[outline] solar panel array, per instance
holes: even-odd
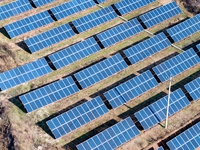
[[[39,7],[45,5],[49,3],[54,2],[54,0],[32,0],[36,7]]]
[[[8,33],[11,38],[13,38],[20,35],[30,31],[38,28],[48,24],[54,22],[54,21],[50,15],[47,11],[46,11],[39,13],[29,17],[25,18],[21,20],[19,20],[10,24],[8,24],[4,27]]]
[[[78,145],[77,144],[77,149],[80,150],[113,150],[127,142],[141,133],[139,131],[137,128],[130,117],[127,118],[116,124],[105,130],[91,138]]]
[[[118,16],[114,10],[111,6],[107,6],[109,7],[104,8],[89,14],[73,21],[72,22],[74,26],[75,26],[79,33],[86,31],[95,27],[102,24],[114,19],[115,18],[119,17]]]
[[[111,104],[112,108],[116,108],[137,97],[147,91],[157,86],[158,84],[158,83],[149,70],[139,75],[112,89],[104,93],[104,95],[110,104]]]
[[[168,29],[167,30],[168,33],[174,41],[174,42],[178,42],[195,33],[199,31],[200,29],[200,14],[197,15],[189,19],[187,19],[187,20],[176,25],[175,26]]]
[[[72,0],[74,1],[70,1],[55,7],[50,9],[52,13],[53,13],[57,20],[59,20],[68,16],[75,14],[88,8],[92,7],[96,5],[93,0]]]
[[[190,95],[192,98],[192,99],[196,101],[196,100],[200,99],[200,77],[198,77],[198,78],[192,81],[184,86],[185,87],[187,91]]]
[[[75,33],[72,29],[68,23],[67,23],[54,28],[42,33],[35,36],[29,38],[24,41],[28,47],[29,49],[32,53],[36,52],[40,50],[48,47],[55,44],[56,43],[60,42],[75,35]]]
[[[155,2],[155,0],[144,0],[146,1],[142,0],[136,0],[138,1],[125,0],[127,1],[123,0],[119,2],[114,4],[114,5],[118,10],[121,14],[122,15],[124,15],[130,12],[140,8],[153,2]]]
[[[163,150],[165,149],[161,146],[156,150]]]
[[[190,150],[194,150],[199,148],[200,146],[200,122],[198,122],[198,123],[194,125],[185,131],[180,134],[169,141],[168,140],[167,144],[171,150],[180,150],[178,149],[187,150],[185,149]]]
[[[200,63],[200,59],[193,49],[192,48],[188,50],[166,61],[160,64],[153,68],[153,70],[161,81],[162,82],[164,82],[170,78],[170,76],[173,77],[192,67]]]
[[[110,46],[116,43],[126,39],[134,35],[135,35],[144,30],[143,28],[137,19],[133,19],[129,21],[122,24],[116,26],[112,28],[98,34],[97,35],[97,36],[105,48]]]
[[[73,63],[90,55],[101,50],[101,49],[93,37],[92,37],[73,45],[55,53],[48,56],[55,67],[57,69],[59,69]]]
[[[99,4],[102,3],[106,2],[106,0],[97,0],[97,1]]]
[[[176,3],[177,2],[172,2],[170,3],[169,3],[165,5],[151,11],[144,14],[139,17],[145,25],[148,29],[149,28],[158,24],[164,21],[181,13],[182,13],[181,9],[179,7]]]
[[[84,125],[101,116],[108,112],[108,110],[107,108],[100,97],[97,97],[80,105],[50,120],[46,122],[48,126],[53,134],[55,138],[59,138],[79,128]]]
[[[170,46],[171,44],[171,43],[165,35],[164,33],[160,33],[160,34],[154,36],[129,48],[124,51],[125,54],[128,59],[130,60],[131,64],[135,64],[141,61],[158,52]]]
[[[81,86],[82,88],[86,88],[96,83],[101,81],[102,80],[111,76],[123,70],[128,67],[128,66],[120,54],[117,54],[113,56],[96,64],[89,67],[79,72],[74,74],[75,77]]]
[[[166,111],[167,105],[168,95],[164,97],[157,101],[135,113],[135,115],[138,120],[144,129],[145,130],[146,130],[154,126],[166,118]],[[190,104],[189,100],[187,98],[181,89],[178,89],[170,94],[170,98],[169,113],[169,117],[181,110]]]
[[[196,46],[198,50],[199,53],[200,51],[200,44],[196,45]]]

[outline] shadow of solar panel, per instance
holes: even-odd
[[[125,54],[128,59],[130,60],[131,64],[135,64],[141,61],[166,48],[170,46],[171,44],[171,43],[165,35],[164,33],[159,33],[161,34],[156,35],[151,38],[150,38],[131,47],[124,51]]]
[[[145,25],[148,28],[152,27],[162,22],[179,14],[182,13],[181,9],[179,7],[176,3],[177,2],[172,2],[170,3],[169,3],[165,5],[155,9],[151,11],[140,16],[139,17]]]
[[[156,150],[163,150],[165,149],[161,146]]]
[[[3,20],[19,14],[27,11],[32,9],[32,7],[30,3],[29,4],[29,0],[19,0],[21,1],[17,0],[19,1],[15,1],[2,6],[0,6],[0,20]]]
[[[199,31],[200,29],[200,14],[197,15],[189,19],[187,19],[187,20],[176,25],[175,26],[168,29],[167,30],[168,33],[174,41],[174,42],[178,42],[195,33]]]
[[[54,22],[52,18],[48,12],[46,11],[39,13],[34,15],[12,23],[7,25],[4,27],[8,33],[11,38],[13,38],[17,36],[25,33],[38,28],[51,23]]]
[[[92,37],[83,41],[71,46],[64,49],[60,51],[53,54],[49,55],[49,57],[51,61],[56,68],[57,69],[59,69],[63,67],[73,63],[86,57],[92,54],[101,50],[101,49],[93,37]]]
[[[186,149],[190,150],[194,150],[199,148],[200,146],[200,122],[198,122],[198,123],[194,125],[180,134],[169,141],[168,140],[167,144],[170,149],[171,150],[177,150],[181,149],[186,150]]]
[[[39,7],[45,5],[49,3],[54,2],[54,0],[32,0],[36,7]]]
[[[19,97],[25,107],[28,113],[36,110],[47,105],[62,99],[67,97],[73,94],[78,92],[79,90],[72,78],[73,77],[68,77],[63,79],[52,83],[43,87],[37,89],[33,91],[27,93]]]
[[[75,35],[75,33],[72,29],[68,23],[54,28],[42,33],[27,39],[24,41],[32,53],[36,52],[40,50],[48,47],[62,41]]]
[[[190,95],[192,98],[192,99],[196,101],[196,100],[200,99],[200,77],[198,77],[198,78],[190,82],[183,87],[185,87],[187,91]]]
[[[88,8],[92,7],[96,5],[93,0],[78,0],[80,1],[75,0],[74,1],[70,1],[55,7],[50,9],[56,18],[58,20],[59,20],[68,16],[75,14]]]
[[[77,80],[81,86],[82,88],[86,88],[96,83],[101,81],[102,80],[111,76],[123,70],[128,67],[128,66],[124,60],[121,56],[120,54],[117,54],[113,56],[96,64],[89,67],[75,74],[74,75]]]
[[[141,124],[144,129],[145,130],[146,130],[154,126],[162,121],[166,118],[166,109],[167,105],[168,95],[151,104],[137,112],[135,114],[136,117]],[[189,100],[187,98],[181,89],[178,89],[170,94],[170,98],[169,113],[169,117],[181,110],[190,104]]]
[[[122,24],[116,26],[105,31],[98,34],[97,35],[97,36],[105,48],[106,48],[114,44],[124,40],[134,35],[135,35],[144,30],[143,28],[137,19],[133,19],[129,21]]]
[[[59,138],[75,130],[92,121],[108,112],[108,110],[107,108],[100,97],[97,97],[80,105],[50,120],[46,122],[48,126],[53,134],[55,138]]]
[[[102,3],[106,2],[106,0],[97,0],[97,1],[99,4]]]
[[[147,91],[157,86],[158,84],[158,83],[149,70],[127,81],[104,93],[104,95],[109,102],[111,104],[112,108],[116,108],[137,97]]]
[[[200,51],[200,44],[196,45],[196,46],[198,50],[199,53]]]
[[[135,137],[140,134],[139,130],[137,128],[130,117],[129,117],[112,126],[98,134],[94,136],[80,144],[76,146],[78,150],[98,150],[96,149],[103,150],[113,150],[118,147],[122,145]]]
[[[200,63],[200,59],[193,49],[192,48],[188,50],[166,61],[160,64],[153,68],[153,70],[161,81],[162,82],[168,81],[167,80],[171,77],[169,76],[173,77],[179,74],[196,65]]]
[[[114,19],[115,18],[119,17],[118,16],[114,10],[111,6],[107,6],[109,7],[104,8],[89,14],[85,16],[80,18],[73,21],[72,22],[73,24],[79,32],[80,33],[86,31],[102,24]]]

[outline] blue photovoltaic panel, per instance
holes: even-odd
[[[95,12],[89,14],[76,20],[72,21],[73,25],[75,26],[79,33],[86,31],[95,27],[102,24],[107,22],[113,19],[118,17],[118,16],[114,10],[111,6],[108,6],[108,7],[101,9]]]
[[[49,3],[54,2],[54,0],[32,0],[36,7],[39,7],[45,5]]]
[[[113,5],[118,9],[118,10],[121,14],[122,15],[126,14],[140,8],[153,2],[155,2],[155,0],[134,0],[136,1],[128,0],[123,0]]]
[[[111,104],[112,108],[116,108],[135,98],[139,96],[145,92],[157,86],[158,84],[158,83],[150,71],[147,71],[129,80],[124,83],[123,83],[116,87],[104,93],[104,95],[110,104]]]
[[[78,150],[113,150],[127,142],[133,138],[139,135],[140,133],[138,129],[135,125],[130,117],[129,117],[114,125],[98,134],[80,144],[76,146]]]
[[[93,37],[92,37],[66,48],[53,54],[49,55],[49,57],[51,61],[56,68],[57,69],[59,69],[63,67],[73,63],[90,55],[101,50],[100,46],[97,43]]]
[[[194,125],[180,134],[169,141],[168,140],[167,144],[170,149],[171,150],[197,150],[200,146],[200,122],[198,122],[198,123]]]
[[[164,97],[139,111],[134,114],[144,129],[145,130],[146,130],[154,126],[162,121],[166,118],[166,111],[167,105],[168,95]],[[170,98],[169,113],[169,117],[181,110],[190,104],[189,100],[187,98],[181,89],[178,89],[170,94]]]
[[[130,61],[133,64],[135,64],[141,61],[158,52],[170,46],[171,44],[171,43],[165,35],[164,33],[159,33],[161,34],[156,35],[151,38],[150,38],[131,47],[124,51],[124,52],[126,56]]]
[[[199,44],[195,46],[197,47],[197,48],[200,53],[200,44]]]
[[[52,83],[43,87],[37,89],[33,91],[27,93],[19,97],[25,107],[27,111],[27,112],[31,112],[40,108],[47,105],[62,99],[75,93],[79,91],[79,90],[72,78],[73,77],[68,77],[63,79]]]
[[[106,0],[97,0],[97,1],[99,4],[102,3],[106,2]]]
[[[92,121],[108,112],[106,105],[105,105],[100,97],[97,97],[80,105],[58,116],[46,122],[48,126],[53,134],[55,138],[59,138],[75,130]]]
[[[1,90],[5,90],[16,86],[34,79],[49,73],[52,71],[48,64],[44,58],[38,60],[24,65],[13,69],[2,73],[0,73],[0,86]]]
[[[161,146],[156,150],[163,150],[165,149]]]
[[[30,38],[26,39],[25,42],[28,47],[32,53],[36,52],[40,50],[48,47],[62,41],[75,35],[74,31],[72,29],[68,23],[54,28],[42,33]]]
[[[200,59],[193,49],[192,48],[188,50],[166,61],[160,64],[153,68],[153,70],[161,81],[162,82],[164,82],[171,78],[170,77],[170,76],[173,77],[179,74],[196,65],[200,63]]]
[[[96,64],[89,67],[75,74],[74,75],[77,80],[81,86],[82,88],[86,88],[96,83],[101,81],[102,80],[111,76],[123,70],[128,67],[128,66],[124,60],[121,56],[120,54],[117,54],[113,56]]]
[[[200,77],[198,77],[198,78],[185,85],[185,87],[187,91],[193,99],[193,100],[197,101],[196,100],[200,99]]]
[[[116,26],[112,28],[98,34],[97,35],[97,36],[105,48],[110,46],[116,43],[124,40],[134,35],[135,35],[144,30],[144,29],[141,25],[137,19],[133,19],[129,21],[122,24]]]
[[[187,19],[187,20],[176,25],[175,26],[168,29],[167,30],[168,33],[174,41],[174,42],[178,42],[195,33],[199,31],[200,29],[200,14],[197,15],[189,19]]]
[[[18,0],[2,6],[0,6],[0,20],[3,20],[8,18],[19,14],[27,11],[32,9],[33,8],[29,2],[29,0]]]
[[[4,27],[8,33],[11,38],[13,38],[17,36],[25,33],[38,28],[48,24],[52,22],[54,22],[54,21],[50,15],[47,11],[46,11],[39,13],[35,15],[22,19],[7,25]]]
[[[70,1],[55,7],[51,9],[50,9],[56,18],[58,20],[59,20],[68,16],[75,14],[88,8],[92,7],[96,5],[94,1],[92,0],[72,0],[74,1]]]
[[[176,3],[177,2],[172,2],[170,3],[165,5],[151,11],[144,14],[140,16],[140,18],[147,28],[149,28],[158,24],[162,22],[179,14],[182,13],[181,9],[179,7]]]

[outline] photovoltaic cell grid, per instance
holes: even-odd
[[[92,37],[83,41],[71,46],[64,49],[60,51],[55,53],[48,56],[53,64],[56,68],[57,69],[59,69],[63,67],[73,63],[86,57],[94,53],[100,51],[98,50],[102,50],[101,49],[93,37]]]
[[[48,64],[44,58],[38,60],[24,65],[13,69],[2,73],[0,75],[0,86],[1,90],[5,90],[16,86],[34,79],[49,73],[52,71]]]
[[[128,67],[128,66],[124,60],[121,56],[120,54],[117,54],[113,56],[96,64],[89,67],[79,72],[74,74],[75,77],[81,86],[82,88],[86,88],[96,83],[101,81],[102,80],[111,76],[123,70]]]
[[[54,22],[54,21],[50,15],[47,11],[45,11],[40,13],[39,13],[35,15],[22,19],[7,25],[4,27],[8,33],[11,38],[13,38],[20,35],[30,31],[38,28],[48,24]]]
[[[200,29],[200,14],[197,15],[192,18],[188,19],[185,21],[176,25],[175,26],[168,29],[167,30],[168,34],[171,36],[174,41],[174,42],[178,42],[195,33],[199,31]]]
[[[118,147],[122,145],[130,140],[140,134],[139,130],[137,128],[130,117],[127,118],[116,124],[105,130],[91,138],[76,146],[78,150],[113,150]]]
[[[164,33],[160,33],[160,34],[153,36],[153,37],[146,40],[136,45],[131,47],[124,51],[125,54],[128,59],[130,60],[131,64],[135,64],[141,61],[158,52],[170,46],[171,44],[171,43],[165,35]]]
[[[75,14],[88,8],[92,7],[96,5],[94,1],[92,0],[80,0],[76,1],[78,0],[72,0],[74,1],[70,1],[55,7],[50,9],[56,18],[58,20],[59,20],[68,16]]]
[[[200,51],[200,44],[196,45],[196,46],[198,50],[199,53]]]
[[[54,0],[32,0],[36,7],[39,7],[45,5],[49,3],[54,2]]]
[[[118,17],[118,16],[114,10],[111,6],[107,6],[109,7],[104,8],[92,13],[85,16],[76,20],[72,21],[73,25],[75,26],[79,33],[86,31],[100,25],[109,21],[113,19]]]
[[[154,126],[166,118],[166,111],[167,105],[168,95],[164,97],[139,111],[135,113],[135,115],[138,120],[141,124],[144,129],[145,130],[146,130]],[[181,89],[179,89],[171,93],[170,98],[169,113],[169,117],[181,110],[190,104],[189,100],[187,98]]]
[[[198,122],[198,123],[194,125],[185,131],[180,134],[169,141],[168,140],[167,144],[171,150],[180,150],[178,149],[185,150],[193,150],[198,149],[198,148],[200,145],[200,122]]]
[[[106,48],[116,43],[124,40],[144,30],[143,28],[137,19],[133,19],[125,23],[118,25],[117,26],[107,30],[98,34],[97,35],[97,36],[105,48]]]
[[[19,97],[25,107],[27,111],[27,112],[31,112],[40,108],[47,105],[62,99],[75,93],[79,91],[79,90],[72,78],[73,77],[68,77],[61,80],[57,81],[43,87],[37,89],[33,91],[27,93]]]
[[[190,82],[183,87],[185,87],[187,91],[193,99],[193,100],[197,101],[196,100],[200,99],[200,77],[198,77],[198,78]]]
[[[147,91],[157,86],[158,84],[158,83],[149,70],[139,75],[112,89],[104,93],[104,95],[110,104],[111,104],[112,108],[116,108],[137,97]]]
[[[97,0],[97,1],[99,4],[102,3],[106,2],[106,0]]]
[[[32,9],[33,8],[29,2],[28,0],[18,0],[2,6],[0,6],[0,20],[3,20],[8,18],[19,14],[27,11]]]
[[[125,0],[121,1],[113,5],[118,9],[118,10],[121,14],[122,15],[126,14],[130,12],[140,8],[153,2],[155,2],[155,0],[139,0],[135,1],[129,0]]]
[[[163,150],[165,149],[161,146],[156,150]]]
[[[101,116],[108,112],[108,110],[107,108],[100,97],[97,97],[80,105],[58,116],[48,121],[47,122],[48,127],[49,127],[55,138],[59,138],[79,128],[84,125]]]
[[[147,28],[149,28],[164,21],[177,15],[183,12],[181,10],[179,7],[176,3],[177,2],[172,2],[170,3],[165,5],[151,11],[140,16],[139,18],[140,18]]]
[[[173,77],[194,66],[200,63],[200,59],[193,49],[192,48],[188,50],[168,60],[153,68],[153,70],[161,81],[162,82],[164,82],[170,78],[170,76]]]
[[[48,47],[62,41],[75,35],[74,31],[72,29],[68,23],[54,28],[42,33],[27,39],[24,41],[32,53],[36,52],[40,50]]]

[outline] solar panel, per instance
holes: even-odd
[[[113,150],[118,147],[122,145],[130,140],[140,134],[139,130],[137,128],[130,117],[129,117],[114,125],[98,134],[80,144],[76,146],[78,150]]]
[[[15,1],[2,6],[0,6],[0,20],[3,20],[19,14],[27,11],[32,9],[32,7],[28,0],[19,0],[21,1],[17,0],[19,1]]]
[[[34,6],[39,7],[45,5],[49,3],[54,2],[54,0],[32,0],[32,2],[36,5]]]
[[[104,93],[104,95],[110,104],[111,104],[112,108],[116,108],[135,98],[139,96],[145,92],[157,86],[158,84],[158,83],[150,71],[147,71],[127,81]]]
[[[165,35],[164,33],[160,33],[160,34],[154,36],[129,48],[124,51],[124,52],[126,56],[130,61],[133,64],[135,64],[141,61],[158,52],[170,46],[171,44],[171,43]]]
[[[50,9],[52,13],[53,13],[57,20],[59,20],[68,16],[75,14],[88,8],[92,7],[96,5],[94,1],[92,0],[80,0],[76,1],[78,0],[72,0],[74,1],[70,1],[55,7]]]
[[[35,36],[29,38],[24,41],[32,53],[36,52],[40,50],[48,47],[62,41],[75,35],[75,33],[72,29],[68,23],[67,23],[54,28],[42,33]]]
[[[75,77],[81,86],[82,88],[86,88],[96,83],[101,81],[102,80],[111,76],[123,70],[128,67],[128,66],[124,60],[121,56],[120,54],[117,54],[113,56],[100,62],[89,67],[79,72],[74,74]]]
[[[137,112],[135,114],[136,117],[144,129],[145,130],[146,130],[154,126],[165,119],[166,117],[166,109],[167,105],[168,95],[151,104]],[[169,113],[169,117],[181,110],[190,104],[189,100],[187,98],[181,89],[178,89],[170,94],[170,98]]]
[[[93,37],[92,37],[66,48],[53,54],[49,55],[49,57],[51,61],[56,68],[57,69],[59,69],[63,67],[73,63],[86,57],[94,53],[100,51],[98,50],[102,50],[101,49]]]
[[[104,8],[89,14],[73,21],[72,22],[74,26],[75,26],[79,33],[86,31],[102,24],[114,19],[115,18],[119,17],[118,16],[114,10],[111,6],[107,6],[109,7]]]
[[[179,7],[176,3],[177,2],[172,2],[170,3],[169,3],[165,5],[155,9],[140,16],[139,17],[145,25],[148,29],[149,28],[158,24],[162,22],[179,14],[182,13],[181,9]]]
[[[106,2],[106,0],[97,0],[97,1],[99,4],[102,3]]]
[[[97,35],[97,36],[105,48],[110,46],[116,43],[124,40],[134,35],[135,35],[144,30],[143,28],[137,19],[133,19],[129,21],[122,24],[116,26],[112,28],[98,34]]]
[[[167,143],[168,147],[169,145],[170,150],[195,150],[195,149],[197,150],[200,146],[200,122],[198,122],[198,123],[194,125],[180,134],[169,141]]]
[[[190,82],[183,87],[185,87],[187,91],[190,95],[192,98],[192,99],[196,101],[196,100],[200,99],[200,77],[198,77],[198,78]]]
[[[153,68],[153,70],[161,81],[162,82],[164,82],[171,78],[170,77],[170,76],[173,77],[194,66],[199,63],[200,63],[200,59],[193,49],[192,48],[188,50],[166,61],[160,64]]]
[[[79,90],[72,78],[73,77],[68,77],[63,79],[52,83],[45,86],[32,91],[20,96],[21,97],[19,97],[27,111],[27,112],[31,112],[36,110],[47,105],[62,99],[73,94],[78,92]]]
[[[0,73],[0,86],[1,90],[6,90],[8,89],[16,86],[34,79],[49,73],[52,71],[48,64],[44,58],[38,60],[24,65],[13,69],[2,73]]]
[[[163,150],[165,149],[161,146],[156,150]]]
[[[196,45],[196,46],[198,50],[199,53],[200,51],[200,44]]]
[[[12,23],[7,25],[4,27],[8,33],[11,38],[13,38],[17,36],[25,33],[38,28],[48,24],[52,22],[54,22],[52,18],[48,12],[46,11],[39,13],[34,15]]]
[[[78,106],[46,122],[48,126],[53,134],[55,138],[59,138],[75,130],[92,121],[108,112],[108,110],[107,108],[100,97],[99,96]]]
[[[197,15],[191,18],[186,20],[186,21],[180,23],[168,29],[167,30],[168,33],[174,41],[174,42],[178,42],[195,33],[199,31],[200,29],[200,14]]]
[[[138,0],[134,1],[130,0],[123,0],[119,2],[114,4],[114,5],[118,10],[121,14],[122,15],[124,15],[135,10],[140,8],[153,2],[155,2],[155,0]]]

